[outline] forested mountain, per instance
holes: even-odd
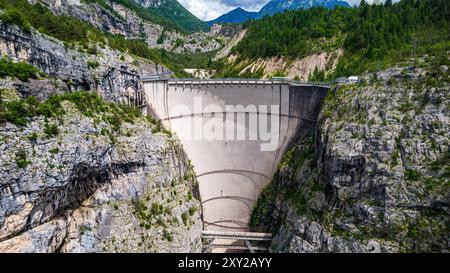
[[[95,56],[100,48],[107,46],[113,49],[150,60],[158,64],[162,64],[177,73],[182,73],[183,68],[195,65],[198,61],[205,62],[208,54],[175,54],[171,50],[160,46],[156,40],[164,36],[169,47],[176,41],[182,43],[191,36],[180,36],[188,31],[171,21],[154,15],[151,10],[136,3],[132,0],[111,0],[115,3],[119,3],[128,10],[128,19],[118,13],[119,8],[114,7],[112,3],[101,0],[87,0],[80,6],[70,6],[70,4],[58,7],[46,4],[47,0],[39,1],[32,5],[26,0],[0,0],[0,9],[4,11],[0,16],[0,20],[11,25],[16,25],[29,32],[32,28],[63,42],[70,48],[78,48],[79,51],[88,53]],[[204,49],[207,43],[215,40],[201,42]],[[193,37],[199,37],[198,33],[194,33]],[[89,12],[92,12],[92,16],[88,17]],[[84,16],[75,16],[82,13]],[[202,46],[199,41],[197,46]],[[205,41],[207,38],[202,37]]]
[[[208,22],[209,25],[217,24],[232,23],[242,23],[252,19],[257,18],[256,17],[258,13],[256,12],[250,12],[243,9],[239,7],[221,16],[214,20]]]
[[[265,18],[261,20],[248,22],[245,26],[248,30],[246,35],[238,45],[233,49],[232,53],[237,54],[242,58],[264,58],[276,56],[282,56],[290,58],[301,58],[317,52],[331,51],[343,47],[344,55],[340,60],[333,76],[356,74],[369,69],[379,69],[387,64],[411,55],[413,50],[426,50],[432,48],[449,49],[448,37],[450,33],[449,14],[450,1],[444,0],[404,0],[398,3],[394,4],[389,0],[383,5],[368,5],[363,0],[358,8],[345,8],[339,7],[332,10],[321,7],[317,7],[307,10],[291,11]]]
[[[186,9],[176,0],[111,0],[111,2],[123,5],[125,7],[133,11],[145,20],[153,22],[163,26],[169,29],[176,29],[182,31],[205,31],[209,28],[207,24],[196,17]],[[113,10],[107,0],[84,0],[87,2],[95,2],[104,7],[111,10]]]
[[[176,0],[133,0],[146,8],[151,12],[169,20],[175,23],[183,29],[189,31],[206,31],[208,28],[207,24],[195,16],[185,8]],[[125,0],[118,0],[123,1]]]
[[[321,7],[289,12],[242,24],[214,25],[208,33],[189,31],[204,27],[172,0],[0,0],[0,241],[0,252],[71,253],[119,252],[124,253],[212,252],[216,246],[244,250],[241,245],[204,244],[204,227],[214,223],[234,231],[247,229],[274,234],[269,247],[270,253],[303,252],[450,252],[450,119],[448,110],[450,89],[449,0],[407,0],[394,4],[389,0],[382,6],[369,6],[363,2],[355,9],[339,7],[334,10]],[[219,105],[267,105],[280,100],[291,115],[278,124],[271,123],[271,132],[291,128],[283,138],[270,139],[278,148],[259,157],[261,149],[252,138],[237,139],[232,143],[203,139],[201,151],[188,148],[189,137],[163,117],[169,101],[173,109],[199,97]],[[160,74],[182,78],[235,77],[270,78],[284,76],[303,81],[330,81],[339,76],[358,75],[358,81],[350,84],[331,84],[330,88],[286,80],[278,97],[279,82],[223,81],[221,85],[195,80],[185,86],[162,84],[151,84],[144,79]],[[224,188],[215,182],[210,192],[219,196],[206,196],[197,178],[206,166],[226,176],[216,180],[232,185]],[[240,201],[215,207],[203,207],[207,200]],[[199,115],[203,125],[218,117],[213,115]],[[238,120],[230,129],[253,127]],[[193,116],[174,117],[187,125]],[[214,129],[230,127],[226,119]],[[259,135],[257,143],[268,144],[263,135]],[[262,184],[270,181],[258,200]],[[206,211],[220,217],[210,221]],[[242,166],[228,165],[231,159]],[[206,161],[218,158],[216,165]],[[270,117],[262,111],[260,118]],[[241,176],[242,171],[252,175]]]
[[[263,6],[259,12],[250,12],[245,10],[241,8],[238,8],[228,13],[221,16],[214,20],[208,22],[209,25],[226,23],[243,23],[249,20],[254,19],[260,19],[266,16],[271,16],[278,13],[281,13],[288,10],[292,10],[307,9],[320,6],[320,7],[333,8],[340,6],[345,7],[351,7],[347,2],[339,0],[273,0],[268,2],[265,6]]]
[[[291,10],[308,9],[314,7],[324,7],[332,9],[339,6],[346,7],[351,7],[347,2],[338,0],[293,0],[289,1],[285,0],[272,0],[263,7],[258,13],[256,17],[258,19],[262,18],[265,16],[271,16],[275,14],[285,12],[283,11]]]

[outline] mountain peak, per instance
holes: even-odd
[[[230,23],[240,23],[253,19],[257,16],[257,12],[250,12],[240,7],[238,7],[221,16],[214,20],[208,22],[209,25],[217,24]]]
[[[322,6],[328,8],[334,8],[338,6],[349,7],[351,6],[348,3],[342,0],[272,0],[265,5],[259,12],[250,12],[240,7],[237,8],[221,16],[214,20],[207,22],[211,25],[215,23],[242,23],[251,19],[259,19],[265,16],[269,15],[269,16],[289,10],[307,9],[318,6]]]
[[[128,7],[137,5],[141,8],[149,12],[153,13],[152,16],[156,15],[161,17],[172,22],[183,30],[188,31],[205,31],[209,28],[206,23],[199,19],[188,10],[176,0],[120,0],[119,2],[124,5]]]
[[[342,0],[272,0],[263,7],[258,14],[257,18],[261,18],[267,15],[271,16],[272,15],[289,10],[308,9],[314,7],[320,6],[328,8],[334,8],[338,6],[349,7],[351,6],[348,3]]]

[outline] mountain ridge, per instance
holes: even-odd
[[[123,5],[125,7],[135,12],[144,19],[164,26],[170,29],[176,29],[187,32],[204,31],[208,31],[208,25],[194,15],[176,0],[111,0],[112,2]],[[102,6],[109,6],[102,0],[87,0],[91,2],[96,2]]]
[[[237,8],[219,17],[214,20],[206,22],[210,25],[210,26],[214,24],[227,23],[240,23],[256,18],[256,17],[258,13],[256,12],[251,12],[244,9],[240,7]]]
[[[272,0],[265,5],[257,12],[251,12],[239,7],[227,13],[222,15],[215,19],[207,22],[210,26],[214,24],[233,23],[243,23],[249,20],[256,19],[260,19],[266,16],[271,16],[275,14],[285,12],[283,11],[289,10],[308,9],[313,7],[322,6],[330,9],[341,6],[342,7],[351,7],[346,1],[338,0]]]

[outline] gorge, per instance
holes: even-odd
[[[211,252],[211,239],[218,234],[230,241],[226,232],[248,232],[239,243],[219,241],[222,250],[259,251],[300,253],[311,252],[448,252],[450,248],[449,119],[449,86],[448,1],[406,0],[396,4],[329,10],[321,8],[288,12],[241,25],[215,25],[208,30],[206,24],[184,12],[174,19],[158,10],[157,1],[0,0],[0,188],[0,252],[121,252],[125,253],[182,252]],[[180,7],[177,1],[163,1],[167,7]],[[191,79],[186,71],[205,79]],[[264,243],[249,242],[248,238],[261,239]],[[357,80],[345,82],[349,75]]]

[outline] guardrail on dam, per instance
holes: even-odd
[[[145,92],[144,97],[148,110],[162,120],[163,124],[176,133],[193,163],[198,179],[203,211],[204,229],[214,231],[249,231],[248,223],[253,206],[262,190],[270,181],[284,153],[295,140],[308,132],[315,124],[322,102],[330,87],[326,85],[284,81],[228,79],[216,80],[166,79],[157,77],[143,78]]]

